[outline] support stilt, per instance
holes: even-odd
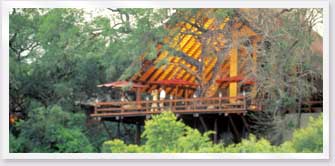
[[[212,136],[214,136],[213,141],[215,144],[218,143],[218,127],[217,123],[218,119],[216,117],[214,123],[214,128],[215,134]]]
[[[140,145],[140,140],[141,130],[141,126],[137,121],[136,126],[136,130],[135,143],[138,145]]]
[[[105,121],[102,121],[103,126],[106,131],[108,135],[109,139],[113,139],[112,134],[108,129],[105,123]]]
[[[202,116],[199,116],[199,119],[203,127],[205,132],[209,131],[208,130],[207,126]]]
[[[117,126],[117,138],[120,139],[120,133],[121,135],[120,126],[120,121],[118,121]]]
[[[193,120],[193,128],[197,128],[197,118],[194,117]]]
[[[234,134],[236,138],[236,141],[239,142],[240,142],[241,138],[240,133],[238,131],[237,127],[236,127],[234,122],[232,118],[230,117],[232,116],[228,116],[229,120],[233,130]]]

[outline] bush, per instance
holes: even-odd
[[[134,145],[126,145],[122,140],[116,139],[112,141],[106,141],[103,145],[102,152],[105,153],[111,152],[114,153],[138,153],[143,151],[143,150],[140,146]]]
[[[292,139],[282,144],[283,149],[293,149],[293,152],[312,153],[321,153],[323,150],[323,119],[321,114],[318,118],[314,119],[310,116],[308,127],[300,129],[294,131]]]
[[[62,110],[59,106],[52,106],[54,107],[47,108],[41,107],[33,109],[29,112],[27,120],[23,121],[23,119],[16,124],[16,128],[20,131],[18,137],[16,138],[13,136],[10,137],[10,152],[37,152],[41,153],[46,152],[46,153],[59,152],[92,152],[93,148],[90,144],[86,136],[83,132],[82,125],[84,121],[84,115],[82,114],[66,112]]]
[[[209,138],[209,135],[215,132],[208,132],[201,134],[198,130],[190,128],[177,119],[173,113],[169,112],[163,112],[162,114],[154,116],[152,119],[147,121],[145,125],[145,130],[141,137],[147,141],[143,146],[133,145],[127,145],[121,140],[115,139],[117,140],[106,141],[103,145],[102,152],[123,153],[147,152],[154,153],[160,152],[167,153],[280,153],[303,152],[311,152],[318,153],[322,152],[322,116],[315,120],[311,118],[308,128],[299,129],[294,132],[292,140],[285,143],[279,146],[272,145],[269,141],[263,138],[257,139],[255,135],[250,135],[248,139],[243,139],[240,143],[229,145],[225,147],[221,144],[213,144]]]
[[[9,138],[10,142],[9,147],[10,153],[15,153],[24,151],[23,150],[23,142],[24,140],[20,138],[16,138],[12,133],[10,133]]]
[[[225,148],[225,152],[232,153],[269,153],[274,152],[276,151],[276,147],[271,145],[269,141],[265,139],[257,139],[254,135],[250,135],[248,139],[245,139],[240,142],[242,143],[236,144],[232,144]]]
[[[141,146],[133,145],[127,145],[122,141],[117,139],[111,141],[107,141],[103,144],[102,151],[105,152],[144,152],[157,153],[161,152],[165,153],[190,152],[197,152],[201,150],[209,151],[209,150],[213,145],[210,140],[208,136],[214,132],[209,132],[202,134],[198,131],[187,126],[180,121],[178,121],[176,116],[172,112],[166,111],[159,115],[154,116],[151,120],[146,121],[144,131],[141,137],[146,140],[145,144]]]

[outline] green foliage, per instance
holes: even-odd
[[[126,145],[123,141],[119,140],[115,140],[107,141],[103,144],[102,151],[105,152],[132,152],[167,153],[190,152],[211,151],[214,146],[208,136],[213,132],[209,132],[202,134],[198,131],[187,126],[180,121],[178,121],[176,116],[170,111],[166,111],[159,115],[155,116],[150,120],[146,121],[145,129],[141,137],[146,140],[145,144],[141,146],[131,145]]]
[[[143,151],[140,146],[134,145],[126,145],[122,140],[116,139],[112,141],[108,141],[104,142],[102,150],[103,153],[111,153],[109,152],[116,153],[138,153],[143,152]]]
[[[189,153],[196,152],[203,152],[210,151],[212,147],[213,149],[213,144],[209,137],[212,134],[214,134],[214,132],[207,132],[203,134],[202,134],[197,130],[187,126],[186,129],[185,136],[181,137],[179,137],[177,141],[178,145],[178,152],[191,152]]]
[[[25,112],[29,106],[31,100],[37,100],[45,106],[56,104],[61,105],[63,109],[70,110],[75,109],[74,102],[80,100],[84,100],[93,96],[98,91],[96,85],[104,79],[104,75],[96,74],[104,71],[99,57],[105,53],[105,42],[103,38],[97,37],[92,34],[92,25],[83,21],[84,18],[82,9],[14,9],[10,16],[10,100],[13,102],[10,106],[11,111],[20,111]]]
[[[20,137],[21,138],[17,138],[11,133],[10,132],[9,138],[10,142],[9,140],[9,147],[10,153],[15,153],[22,152],[25,150],[23,149],[24,147],[23,145],[25,140],[24,139]]]
[[[91,146],[89,141],[80,129],[75,129],[61,128],[56,131],[56,137],[55,141],[57,142],[55,146],[56,149],[58,149],[57,152],[70,153],[75,153],[84,152],[88,153],[89,152],[93,152],[93,147]]]
[[[164,57],[166,58],[163,58],[155,64],[155,68],[156,66],[158,68],[168,64],[169,63],[168,58]]]
[[[263,136],[272,141],[272,143],[279,144],[283,141],[281,137],[286,131],[291,129],[282,118],[286,111],[299,113],[300,115],[302,102],[311,100],[311,96],[316,96],[322,94],[322,55],[317,55],[311,50],[311,43],[319,38],[316,32],[312,31],[314,24],[319,21],[320,14],[309,15],[313,10],[315,11],[319,9],[295,9],[280,15],[276,18],[272,17],[276,11],[269,9],[254,11],[254,22],[259,23],[259,27],[266,36],[259,47],[262,47],[257,52],[257,69],[250,74],[257,79],[257,98],[263,106],[264,111],[259,114],[267,114],[254,117],[254,123],[253,132],[258,136]],[[299,115],[294,121],[294,128],[298,128],[300,123]]]
[[[10,142],[11,148],[14,148],[10,151],[21,152],[74,152],[72,153],[81,152],[92,152],[93,148],[90,144],[87,138],[83,132],[82,125],[84,121],[84,114],[64,112],[59,106],[54,106],[47,108],[40,107],[34,109],[29,112],[27,120],[22,120],[18,122],[16,127],[21,131],[17,138],[11,137]]]
[[[147,121],[145,125],[145,130],[141,138],[146,139],[146,143],[140,146],[136,145],[127,145],[121,140],[116,139],[105,142],[102,147],[102,152],[109,153],[107,152],[118,153],[134,153],[138,152],[155,153],[284,153],[305,152],[322,153],[322,116],[315,120],[311,119],[307,128],[303,128],[295,131],[292,140],[278,146],[272,144],[267,140],[263,138],[258,138],[251,134],[247,139],[243,139],[239,144],[232,144],[225,147],[221,144],[213,144],[208,136],[214,132],[208,132],[201,134],[198,130],[190,128],[177,119],[173,113],[169,112],[164,112],[160,115],[155,115],[152,119]]]
[[[309,153],[318,152],[322,152],[323,150],[323,120],[322,115],[316,119],[310,118],[308,127],[296,130],[293,134],[293,136],[291,140],[287,142],[285,142],[282,146],[286,148],[289,147],[290,149],[294,149],[294,151],[298,152]]]
[[[234,145],[236,144],[229,145],[226,149],[225,147],[225,152],[234,153],[268,153],[275,152],[275,146],[272,146],[270,142],[268,140],[264,139],[257,139],[254,135],[250,135],[248,139],[244,139],[241,143]]]
[[[146,139],[146,144],[145,148],[146,151],[161,152],[172,152],[177,148],[178,144],[177,140],[179,139],[177,138],[183,137],[185,131],[186,125],[179,121],[178,122],[176,117],[173,113],[169,112],[165,112],[160,116],[153,116],[152,120],[146,122],[145,126],[145,130],[142,135],[142,137]]]

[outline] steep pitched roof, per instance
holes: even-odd
[[[177,79],[181,79],[196,84],[196,79],[192,72],[197,72],[196,67],[188,63],[180,57],[172,55],[167,50],[160,49],[156,59],[150,63],[142,67],[141,71],[131,78],[132,81],[137,82],[145,83],[163,80]],[[194,36],[189,34],[183,34],[181,33],[176,35],[170,43],[171,47],[176,48],[195,60],[199,61],[200,56],[202,51],[202,45],[200,41]],[[214,67],[217,60],[217,56],[207,56],[204,60],[204,69],[203,73],[205,81],[209,81],[213,74],[212,71]],[[233,27],[237,29],[240,36],[256,37],[260,35],[250,27],[248,22],[237,22]],[[209,30],[217,28],[223,28],[226,22],[222,22],[219,26],[214,25],[214,18],[209,18],[205,20],[202,28]],[[228,59],[224,64],[221,64],[221,76],[226,76],[230,73],[228,72],[229,66]],[[200,32],[194,27],[188,23],[183,23],[182,26],[181,31],[189,30],[193,32]],[[155,64],[160,62],[163,58],[167,58],[168,64],[157,68]],[[145,91],[150,91],[158,87],[158,85],[154,85],[145,89]],[[186,66],[193,71],[186,71],[183,67],[175,64],[181,64]],[[175,90],[173,87],[169,87],[166,91],[169,93]],[[178,96],[182,96],[184,92],[180,87],[178,94]],[[192,95],[193,91],[189,91],[188,97]],[[229,57],[230,55],[226,56]]]

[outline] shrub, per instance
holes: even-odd
[[[86,136],[83,132],[82,126],[84,119],[84,115],[76,113],[72,113],[63,111],[60,106],[52,106],[54,107],[47,108],[41,107],[33,109],[29,112],[27,120],[21,120],[15,125],[20,132],[17,138],[13,136],[10,137],[10,152],[37,152],[41,153],[46,152],[48,153],[53,152],[92,152],[93,149],[88,140]]]
[[[209,136],[214,133],[212,131],[202,134],[197,130],[187,126],[182,122],[177,120],[176,116],[171,112],[163,112],[162,114],[154,116],[152,119],[147,121],[145,125],[145,130],[141,137],[147,141],[142,146],[132,145],[126,145],[123,141],[119,140],[106,141],[103,145],[102,150],[104,152],[123,153],[146,152],[155,153],[159,152],[168,153],[280,153],[303,152],[316,152],[314,153],[322,152],[322,115],[316,120],[312,118],[310,120],[309,126],[306,128],[299,129],[294,132],[292,140],[285,143],[279,146],[272,145],[269,141],[263,138],[257,139],[252,133],[247,139],[243,139],[239,144],[232,144],[225,147],[221,144],[213,144],[210,139]]]
[[[323,150],[323,119],[321,114],[319,117],[315,119],[311,117],[310,118],[308,127],[300,129],[294,131],[293,136],[291,140],[286,142],[281,145],[285,151],[285,149],[293,149],[295,153],[296,152],[311,153],[321,153]]]

